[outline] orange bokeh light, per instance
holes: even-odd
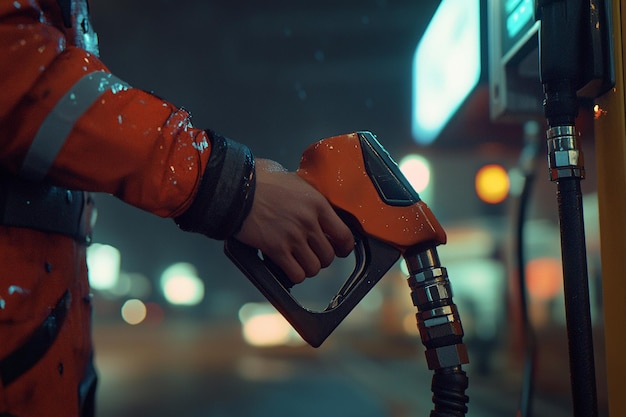
[[[558,259],[552,258],[537,258],[528,262],[526,268],[526,281],[529,294],[533,299],[547,301],[553,299],[561,292],[563,285],[563,276],[561,263]]]
[[[508,174],[502,166],[497,164],[489,164],[480,168],[476,174],[475,179],[475,189],[478,196],[482,201],[491,204],[497,204],[503,202],[508,195],[510,188],[510,183]]]

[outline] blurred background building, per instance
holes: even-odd
[[[500,35],[487,32],[486,2],[422,0],[278,0],[263,2],[168,0],[91,0],[92,20],[100,39],[101,58],[118,77],[191,111],[195,127],[210,128],[250,146],[257,156],[275,159],[291,170],[296,169],[305,147],[322,138],[360,130],[371,130],[396,161],[446,229],[449,243],[439,249],[442,263],[448,268],[470,348],[470,416],[514,416],[520,391],[523,353],[512,250],[513,223],[521,178],[518,163],[527,135],[543,135],[540,113],[526,112],[521,116],[493,120],[490,107],[489,40]],[[100,374],[99,416],[114,416],[298,416],[387,417],[426,416],[431,408],[429,380],[402,263],[397,265],[318,350],[307,346],[224,255],[221,243],[179,231],[172,221],[157,218],[125,205],[107,195],[97,195],[98,223],[88,257],[94,291],[96,356]],[[569,379],[560,264],[560,250],[554,185],[549,182],[543,156],[535,168],[538,178],[532,195],[526,228],[529,308],[539,341],[535,407],[537,416],[570,416]],[[583,183],[594,325],[598,336],[596,350],[601,411],[605,413],[606,395],[603,384],[602,309],[592,127],[581,114],[588,177]],[[323,306],[351,271],[351,258],[336,263],[294,291],[312,306]],[[527,10],[534,2],[505,0],[510,25],[516,12],[520,31],[528,29]],[[440,5],[453,4],[451,20],[428,26]],[[537,69],[531,51],[529,61],[518,65],[530,78]],[[444,113],[437,105],[452,107],[449,118],[436,119]],[[454,104],[438,103],[465,91]],[[431,112],[419,106],[424,93]],[[475,44],[467,33],[477,33]]]

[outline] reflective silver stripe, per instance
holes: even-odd
[[[91,105],[104,93],[108,91],[115,93],[129,88],[128,84],[111,74],[102,71],[98,71],[86,75],[75,83],[57,103],[42,123],[32,143],[21,168],[20,175],[24,178],[36,181],[41,180],[45,177],[78,119],[82,116]]]

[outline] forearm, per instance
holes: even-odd
[[[193,127],[189,113],[156,96],[130,86],[112,75],[97,57],[79,48],[66,46],[64,35],[53,26],[36,21],[8,24],[0,17],[0,29],[4,42],[0,42],[0,52],[4,58],[0,64],[0,86],[5,93],[0,100],[0,168],[5,172],[35,181],[43,181],[69,188],[113,194],[129,204],[163,217],[176,217],[183,228],[216,237],[225,236],[236,230],[248,211],[254,190],[254,167],[252,155],[246,147]],[[23,8],[19,19],[35,18],[37,13],[25,13]]]

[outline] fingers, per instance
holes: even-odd
[[[316,276],[323,267],[321,262],[317,254],[312,250],[310,246],[305,246],[294,252],[294,257],[299,264],[303,272],[305,277],[312,277]]]
[[[324,233],[320,227],[315,227],[306,231],[301,235],[300,240],[296,239],[291,239],[291,246],[290,250],[284,249],[276,251],[284,255],[273,260],[289,278],[294,283],[301,283],[305,278],[316,276],[322,268],[328,267],[334,259],[336,254],[342,256],[347,256],[353,248],[354,240],[349,228],[343,225],[348,231],[334,232],[335,240],[340,242],[341,251],[337,252],[328,235]]]
[[[301,265],[292,255],[288,257],[283,257],[276,259],[272,259],[274,262],[285,274],[294,284],[298,284],[304,281],[306,277],[306,274]]]
[[[304,226],[298,239],[294,235],[291,241],[291,252],[283,261],[284,265],[280,267],[294,283],[300,283],[307,277],[315,277],[321,269],[329,266],[336,256],[345,257],[349,255],[354,247],[354,237],[349,227],[345,224],[328,203],[324,201],[318,214],[316,223]]]
[[[280,256],[273,255],[268,255],[272,260],[285,274],[290,280],[296,284],[300,283],[308,277],[313,277],[317,275],[322,268],[329,265],[333,258],[332,246],[328,244],[331,255],[330,261],[326,261],[326,264],[323,263],[318,255],[308,244],[305,243],[298,246],[294,246],[291,250],[285,249],[274,252],[283,254]]]
[[[334,247],[331,243],[327,235],[320,229],[320,230],[309,238],[307,243],[312,253],[317,259],[320,268],[325,268],[329,266],[334,259],[336,253]]]
[[[340,257],[345,257],[349,255],[354,248],[355,240],[353,234],[349,228],[331,207],[323,211],[320,216],[320,224],[326,236],[327,241],[332,245],[335,254]]]
[[[300,265],[306,277],[312,277],[318,274],[321,269],[329,266],[333,261],[336,255],[342,257],[348,256],[354,248],[354,237],[351,231],[348,227],[338,216],[330,205],[319,215],[319,223],[310,229],[307,240],[298,248],[294,252],[294,257]]]
[[[254,200],[251,210],[236,237],[243,242],[258,249],[272,260],[294,283],[298,283],[309,277],[317,275],[321,269],[330,265],[336,255],[346,257],[354,247],[354,238],[350,230],[339,217],[323,195],[295,173],[286,172],[282,166],[271,161],[259,159],[257,163],[257,180]]]

